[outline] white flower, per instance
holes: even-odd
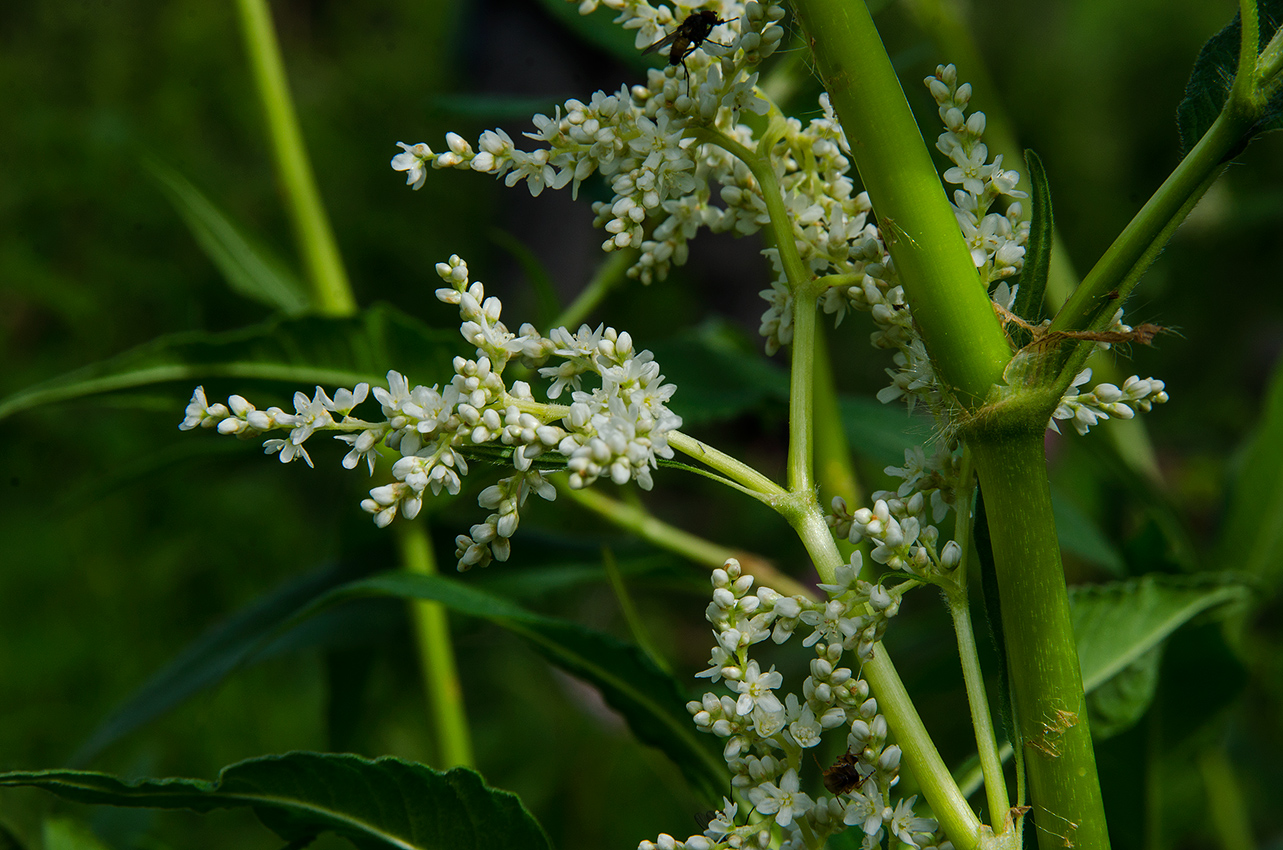
[[[401,142],[395,143],[402,148],[403,152],[393,157],[391,164],[394,170],[407,172],[407,185],[411,185],[414,190],[418,190],[423,186],[426,179],[426,163],[432,159],[434,155],[430,148],[425,143],[419,143],[412,146]]]
[[[814,803],[808,795],[800,791],[800,784],[796,769],[790,768],[781,778],[778,786],[768,781],[748,790],[747,795],[757,811],[764,815],[775,815],[775,822],[783,827],[789,826],[795,818],[803,816],[813,807]]]
[[[736,713],[741,716],[749,715],[757,705],[771,713],[783,711],[783,706],[772,690],[783,685],[783,676],[772,666],[768,672],[762,672],[756,660],[749,662],[745,669],[743,680],[734,684],[740,695],[736,703]]]
[[[916,796],[905,800],[900,800],[890,818],[887,818],[888,828],[903,844],[916,848],[918,846],[913,836],[933,833],[937,827],[936,821],[927,818],[915,817],[913,810],[913,805],[916,800]]]

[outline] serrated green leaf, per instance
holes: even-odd
[[[638,739],[663,751],[712,803],[727,792],[729,779],[722,758],[695,728],[685,707],[686,697],[676,680],[659,669],[640,648],[571,622],[530,612],[513,602],[446,577],[397,572],[355,582],[328,593],[297,616],[299,621],[337,603],[374,594],[441,602],[455,612],[486,619],[528,640],[549,661],[597,687],[607,702],[623,716]]]
[[[1030,231],[1023,267],[1019,280],[1019,289],[1013,308],[1015,314],[1036,325],[1041,318],[1054,238],[1054,224],[1049,183],[1041,160],[1033,150],[1026,149],[1025,160],[1029,170],[1032,188],[1031,199],[1032,205]]]
[[[177,381],[191,385],[214,378],[235,378],[286,383],[296,389],[307,390],[313,385],[350,386],[362,381],[381,384],[391,368],[429,385],[452,376],[451,361],[459,346],[457,332],[434,329],[387,305],[376,305],[351,318],[308,317],[277,320],[225,333],[188,332],[165,336],[122,354],[15,393],[0,402],[0,420],[26,409],[91,395]],[[175,409],[176,422],[181,416],[181,407]],[[182,394],[190,394],[191,386],[185,386]]]
[[[1167,638],[1175,630],[1196,616],[1215,608],[1243,601],[1250,595],[1248,587],[1236,579],[1219,576],[1192,576],[1151,575],[1128,581],[1070,589],[1070,603],[1085,691],[1092,691],[1133,665]]]
[[[232,290],[248,298],[289,315],[299,315],[310,308],[310,296],[300,281],[280,258],[252,239],[219,208],[177,171],[156,161],[147,163],[148,170],[174,206],[205,253],[220,271]]]
[[[488,787],[477,773],[461,768],[442,773],[425,766],[389,757],[371,760],[356,756],[299,752],[247,760],[224,768],[215,782],[176,778],[127,782],[109,774],[84,771],[58,770],[0,773],[0,786],[41,788],[61,797],[83,803],[170,809],[189,809],[203,813],[217,809],[249,807],[273,832],[290,841],[326,832],[336,833],[360,848],[399,848],[405,850],[485,850],[496,847],[545,850],[551,846],[541,827],[513,794]]]
[[[1221,113],[1232,87],[1238,63],[1241,38],[1241,20],[1237,12],[1231,22],[1205,43],[1196,60],[1182,100],[1177,111],[1177,122],[1183,156],[1190,151]],[[1260,119],[1245,132],[1239,143],[1227,153],[1226,160],[1231,159],[1244,149],[1253,136],[1283,127],[1283,89],[1279,89],[1265,105]],[[1259,30],[1258,54],[1276,33],[1283,19],[1283,0],[1258,0]]]

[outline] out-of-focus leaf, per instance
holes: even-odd
[[[902,404],[884,404],[872,398],[844,396],[838,400],[847,437],[855,453],[881,464],[900,466],[905,462],[905,449],[920,445],[932,432],[934,425],[929,417],[908,413]]]
[[[678,388],[669,406],[683,418],[684,427],[714,421],[730,419],[772,403],[784,404],[788,395],[788,375],[753,347],[739,330],[724,322],[707,322],[690,332],[649,346],[668,381]]]
[[[1230,489],[1229,503],[1220,537],[1219,568],[1244,572],[1260,578],[1268,589],[1275,590],[1283,577],[1283,360],[1274,371],[1259,425],[1241,455]]]
[[[299,280],[282,260],[254,241],[218,207],[177,171],[159,162],[147,162],[149,171],[181,216],[201,248],[220,271],[232,289],[243,296],[289,315],[299,315],[310,307],[309,295]]]
[[[1045,170],[1040,159],[1033,150],[1025,150],[1025,159],[1029,169],[1032,188],[1032,207],[1030,232],[1022,271],[1019,280],[1019,289],[1013,308],[1015,314],[1035,324],[1042,316],[1044,295],[1049,272],[1054,233],[1054,225],[1050,189]]]
[[[460,767],[443,773],[419,764],[388,757],[371,761],[357,756],[298,752],[246,760],[224,768],[215,782],[176,778],[127,782],[107,774],[83,771],[51,770],[0,774],[0,786],[41,788],[67,799],[89,804],[192,810],[203,813],[218,809],[249,807],[275,833],[290,842],[327,832],[337,833],[360,848],[398,848],[402,850],[447,850],[500,847],[522,850],[546,850],[551,847],[544,832],[515,795],[488,787],[477,773]]]
[[[1121,555],[1089,517],[1085,514],[1070,500],[1052,491],[1052,504],[1058,540],[1062,548],[1084,559],[1107,569],[1113,577],[1121,578],[1126,575],[1126,566]]]
[[[0,822],[0,850],[26,850],[26,848],[14,833]]]
[[[98,394],[175,381],[191,384],[219,377],[282,382],[306,391],[311,385],[350,386],[362,381],[381,383],[391,368],[428,385],[452,376],[451,361],[458,348],[457,332],[433,329],[387,305],[376,305],[351,318],[308,317],[276,320],[226,333],[189,332],[165,336],[105,361],[94,364],[23,390],[0,401],[0,419],[33,407]],[[178,407],[174,417],[182,418]]]
[[[43,825],[43,836],[44,850],[108,850],[107,846],[85,825],[67,818],[48,818]]]
[[[536,299],[536,327],[547,328],[548,324],[560,311],[561,307],[552,278],[548,271],[529,248],[509,232],[498,228],[492,228],[489,234],[491,240],[499,247],[510,254],[520,265],[535,293]]]
[[[214,685],[252,659],[261,660],[304,646],[350,643],[352,634],[378,637],[377,623],[397,623],[395,612],[380,611],[372,618],[360,609],[349,611],[347,616],[323,618],[281,635],[269,644],[266,639],[278,631],[280,624],[311,600],[350,579],[351,572],[332,567],[288,582],[205,633],[150,679],[99,725],[71,759],[72,765],[85,765],[106,747],[166,713],[200,691]],[[353,614],[361,622],[352,624]]]
[[[1120,732],[1142,715],[1153,697],[1162,644],[1173,632],[1199,614],[1245,601],[1249,594],[1248,587],[1235,579],[1222,576],[1176,576],[1159,574],[1111,584],[1071,588],[1070,603],[1084,686],[1089,694],[1105,687],[1103,695],[1094,697],[1097,707],[1105,708],[1105,732]]]
[[[1237,12],[1231,22],[1205,43],[1196,60],[1182,100],[1177,111],[1177,122],[1183,154],[1187,154],[1201,138],[1219,115],[1231,90],[1238,63],[1241,34],[1241,20]],[[1254,136],[1283,127],[1283,88],[1275,92],[1266,105],[1260,119],[1245,132],[1238,145],[1227,154],[1227,159],[1237,156]],[[1258,0],[1259,40],[1257,52],[1264,48],[1277,31],[1283,19],[1283,0]]]
[[[645,68],[650,64],[635,45],[636,31],[626,30],[612,22],[618,13],[602,5],[588,15],[580,15],[577,5],[560,0],[539,0],[539,6],[552,18],[556,20],[583,40],[637,72]]]
[[[1133,663],[1116,675],[1102,683],[1087,695],[1087,703],[1093,737],[1102,740],[1129,729],[1143,716],[1155,696],[1163,646],[1159,644],[1139,657]]]
[[[685,707],[686,699],[676,679],[660,670],[638,647],[571,622],[530,612],[509,600],[483,592],[454,579],[396,571],[352,583],[330,592],[297,616],[300,620],[339,602],[372,595],[439,601],[455,612],[486,619],[524,638],[551,662],[597,687],[607,702],[623,716],[638,739],[663,751],[712,803],[726,793],[729,780],[722,757],[697,732]]]

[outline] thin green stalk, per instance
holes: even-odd
[[[631,249],[613,251],[598,268],[588,284],[551,324],[550,328],[565,327],[574,330],[581,323],[585,321],[613,290],[623,282],[627,270],[636,259],[637,252]]]
[[[303,259],[316,308],[325,315],[346,316],[356,313],[356,305],[315,180],[299,127],[269,9],[265,0],[237,0],[239,17],[260,101],[264,110],[277,173],[281,183],[299,251]]]
[[[1014,710],[1034,807],[1039,843],[1043,850],[1063,850],[1066,842],[1081,850],[1099,850],[1109,846],[1103,802],[1096,768],[1069,605],[1052,512],[1043,449],[1045,418],[1028,421],[1026,428],[973,436],[969,441],[983,490],[994,556]]]
[[[469,725],[452,648],[446,609],[441,603],[433,601],[408,601],[416,637],[426,697],[429,703],[438,743],[439,766],[444,769],[457,766],[474,767],[474,761]],[[425,522],[398,524],[397,540],[403,565],[409,571],[425,575],[435,575],[437,570]]]
[[[614,554],[608,547],[602,547],[602,560],[605,572],[620,606],[620,610],[634,642],[658,667],[671,675],[673,671],[667,660],[654,645],[644,621],[639,614],[625,583]]]
[[[1238,111],[1227,108],[1109,247],[1052,321],[1050,332],[1087,330],[1108,306],[1126,297],[1183,218],[1226,166],[1225,157],[1242,139],[1253,118]]]
[[[968,573],[972,541],[973,516],[971,508],[974,491],[972,457],[967,449],[963,454],[959,480],[963,483],[955,501],[956,518],[954,539],[961,550],[961,558],[951,577],[951,581],[943,587],[946,603],[954,625],[958,648],[990,813],[990,823],[995,833],[1001,835],[1007,831],[1010,806],[1003,771],[1001,753],[996,739],[972,624],[968,595]]]
[[[558,480],[554,482],[561,494],[615,525],[632,533],[658,547],[710,568],[722,568],[728,559],[735,558],[739,561],[744,572],[753,575],[758,585],[766,585],[785,595],[799,595],[812,599],[815,593],[811,588],[778,571],[767,561],[759,556],[729,547],[719,545],[662,521],[641,507],[608,497],[593,488],[572,489],[564,481]]]
[[[1251,819],[1244,796],[1243,789],[1237,778],[1232,764],[1221,746],[1214,745],[1205,748],[1199,753],[1198,764],[1205,788],[1212,825],[1223,850],[1256,850],[1257,844],[1252,834]]]
[[[1001,760],[981,671],[968,602],[965,594],[951,593],[946,595],[946,601],[954,626],[971,716],[990,814],[990,823],[995,833],[1000,835],[1006,832],[1009,826],[1008,818],[1010,807]]]
[[[877,698],[879,711],[885,715],[902,750],[902,761],[918,783],[935,817],[958,850],[974,850],[982,845],[982,824],[966,801],[935,746],[884,647],[880,643],[875,645],[873,657],[864,664],[862,674],[869,683]]]
[[[743,486],[746,490],[764,497],[767,502],[773,506],[786,498],[788,494],[786,490],[755,469],[739,460],[680,431],[672,431],[667,434],[668,443],[675,449],[721,473],[731,480]]]

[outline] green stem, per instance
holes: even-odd
[[[935,746],[884,647],[880,643],[875,645],[873,657],[864,664],[862,674],[869,683],[877,698],[879,711],[885,716],[902,751],[902,761],[918,783],[938,822],[958,850],[974,850],[982,845],[982,825],[958,787]]]
[[[439,744],[440,767],[444,769],[457,766],[472,767],[474,762],[469,726],[452,648],[446,609],[441,603],[433,601],[409,601],[409,607],[418,646],[423,681]],[[403,564],[408,571],[432,576],[437,570],[425,522],[398,524],[397,540]]]
[[[613,552],[607,547],[602,547],[602,560],[605,572],[620,606],[620,610],[634,642],[661,670],[672,675],[673,671],[667,660],[656,648],[627,588]]]
[[[953,621],[976,740],[987,800],[990,810],[990,823],[995,833],[1000,835],[1007,831],[1009,825],[1008,818],[1010,807],[999,748],[996,739],[979,660],[967,597],[965,593],[946,593],[946,601]]]
[[[1225,167],[1225,157],[1241,140],[1254,119],[1228,104],[1225,109],[1195,146],[1130,222],[1091,270],[1052,321],[1050,331],[1077,331],[1091,328],[1101,314],[1126,297],[1180,222]]]
[[[788,495],[786,490],[755,469],[739,460],[680,431],[672,431],[667,434],[668,443],[675,449],[691,457],[720,472],[752,493],[762,496],[767,503],[775,506]]]
[[[940,375],[964,405],[974,407],[985,398],[1011,356],[1009,346],[975,267],[922,136],[865,4],[839,0],[795,0],[794,7],[816,59],[816,66],[849,141],[852,156],[873,205],[916,323]]]
[[[1023,746],[1040,846],[1045,850],[1062,849],[1067,841],[1080,850],[1097,850],[1110,846],[1086,711],[1082,682],[1052,510],[1043,449],[1045,420],[1034,419],[1024,428],[971,436],[970,443],[984,495],[995,564],[1014,709],[1020,742]]]
[[[638,253],[632,249],[613,251],[598,268],[586,287],[579,294],[551,323],[550,328],[566,327],[573,330],[588,317],[625,278],[626,271],[636,259]]]
[[[266,119],[278,176],[282,185],[297,244],[303,259],[316,308],[327,316],[351,316],[357,308],[314,177],[299,127],[269,9],[265,0],[238,0],[239,17],[259,97]]]
[[[1221,746],[1212,745],[1199,752],[1198,763],[1206,791],[1212,825],[1223,850],[1256,850],[1257,844],[1252,834],[1250,814],[1246,805],[1242,788],[1235,774],[1233,766]]]
[[[766,585],[785,595],[799,595],[809,598],[815,597],[812,589],[775,569],[770,563],[760,556],[716,544],[663,521],[639,506],[632,505],[604,495],[592,488],[573,489],[558,479],[556,485],[560,493],[588,510],[660,548],[674,553],[710,568],[723,567],[728,559],[734,558],[739,561],[744,572],[753,575],[758,585]]]

